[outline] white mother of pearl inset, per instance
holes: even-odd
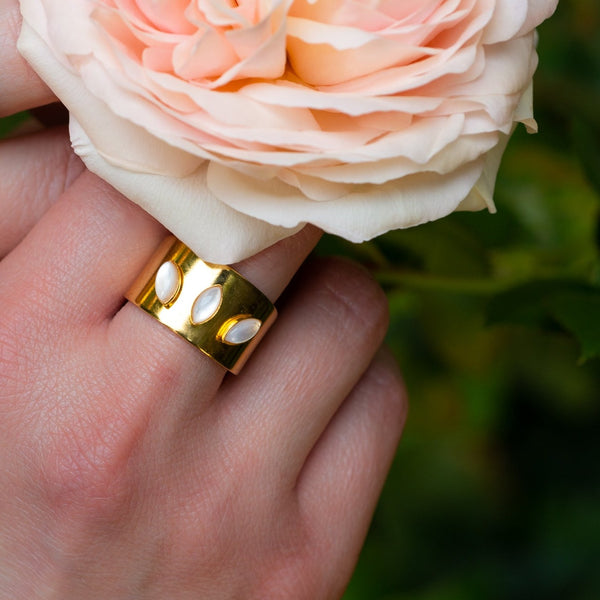
[[[181,289],[182,281],[182,274],[180,269],[173,261],[169,261],[162,264],[156,273],[155,282],[155,291],[158,298],[163,305],[167,305],[175,301]]]
[[[195,325],[201,324],[212,318],[218,310],[221,304],[223,296],[222,286],[218,285],[215,285],[208,288],[198,295],[192,307],[191,314],[191,322]]]
[[[262,324],[261,320],[254,318],[245,318],[238,321],[233,321],[222,337],[224,342],[233,345],[238,345],[249,341],[256,336]]]

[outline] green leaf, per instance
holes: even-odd
[[[489,324],[511,323],[551,329],[558,325],[575,337],[581,347],[583,361],[600,356],[600,290],[576,281],[544,280],[524,284],[497,295],[491,300],[487,308],[487,320]]]
[[[23,112],[0,119],[0,139],[5,137],[19,125],[25,121],[29,116],[27,112]]]
[[[525,283],[498,294],[491,299],[486,309],[486,321],[490,324],[499,324],[504,323],[519,324],[531,326],[541,326],[548,318],[548,310],[545,304],[548,298],[566,289],[570,291],[572,283],[559,281],[546,280]]]
[[[460,277],[479,277],[487,275],[490,271],[489,258],[485,246],[469,227],[452,217],[421,225],[415,228],[393,231],[375,241],[392,265],[410,266],[414,269],[441,276]],[[489,214],[487,218],[494,219]]]
[[[585,122],[581,119],[575,119],[573,123],[573,137],[575,149],[586,177],[598,195],[598,199],[600,199],[600,131],[589,122]]]
[[[552,315],[563,327],[574,335],[580,343],[582,351],[581,359],[585,361],[591,358],[600,357],[600,290],[582,290],[560,293],[549,299],[548,304]]]

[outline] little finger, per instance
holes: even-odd
[[[317,565],[327,564],[328,571],[337,575],[333,585],[341,593],[350,577],[356,562],[397,447],[406,418],[408,404],[405,388],[394,359],[386,349],[378,353],[370,367],[341,407],[311,453],[300,475],[296,489],[301,512],[305,517],[315,550],[314,558]],[[343,552],[331,552],[332,543],[337,548],[344,548]]]

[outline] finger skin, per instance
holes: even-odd
[[[325,565],[338,575],[331,583],[332,587],[323,593],[323,598],[338,598],[350,579],[386,477],[397,448],[406,420],[408,405],[406,389],[394,358],[384,347],[376,356],[371,365],[339,410],[308,458],[298,481],[297,491],[302,512],[308,516],[315,545],[315,565]],[[334,552],[332,548],[344,548],[344,552]],[[338,562],[332,564],[332,557],[337,557]]]
[[[304,265],[289,291],[288,301],[282,304],[278,321],[245,367],[244,380],[231,379],[224,385],[225,398],[218,403],[224,415],[216,420],[227,424],[231,434],[230,447],[236,448],[236,432],[242,429],[253,433],[243,439],[246,443],[239,450],[241,457],[257,450],[246,445],[260,440],[262,461],[270,465],[265,471],[271,475],[276,472],[283,486],[292,487],[307,456],[333,416],[368,366],[383,340],[388,324],[387,300],[381,289],[366,270],[344,259],[315,259]]]
[[[21,26],[22,18],[20,13],[18,0],[0,0],[0,63],[2,67],[0,71],[0,117],[10,115],[25,110],[50,103],[56,100],[55,96],[42,80],[37,76],[18,52],[16,46]]]
[[[240,263],[234,264],[233,267],[263,292],[267,296],[274,302],[286,287],[308,254],[307,248],[312,250],[323,233],[312,225],[307,225],[299,233],[276,244],[269,249],[247,259]]]
[[[13,290],[14,303],[9,301],[8,314],[13,309],[19,312],[22,301],[31,303],[29,317],[45,323],[43,335],[50,339],[64,330],[78,326],[86,327],[109,319],[123,303],[123,293],[161,239],[166,235],[164,228],[140,209],[128,201],[105,182],[85,170],[48,210],[26,237],[0,264],[0,279],[2,286]]]
[[[0,210],[3,217],[0,221],[0,258],[9,253],[24,237],[84,169],[83,164],[72,151],[66,128],[55,128],[16,138],[0,141]]]

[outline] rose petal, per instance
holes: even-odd
[[[77,122],[72,120],[70,130],[73,146],[90,171],[110,182],[118,190],[146,210],[205,260],[220,264],[232,264],[256,253],[282,239],[292,235],[302,228],[302,222],[290,228],[275,226],[232,209],[213,195],[207,185],[207,163],[203,164],[193,173],[185,177],[176,178],[144,173],[137,173],[112,165],[102,158]],[[163,201],[169,197],[169,204]]]
[[[393,229],[409,227],[442,217],[452,212],[469,193],[483,172],[484,160],[480,159],[464,166],[447,176],[422,173],[382,185],[358,187],[351,193],[340,198],[325,202],[313,202],[298,190],[279,181],[261,182],[215,163],[209,163],[207,184],[216,197],[233,208],[262,220],[268,218],[270,222],[285,227],[293,228],[304,222],[310,222],[330,233],[339,235],[353,242],[361,242]]]
[[[458,208],[493,208],[493,188],[502,150],[517,120],[534,130],[530,81],[537,64],[534,28],[556,8],[556,0],[315,0],[238,0],[237,4],[210,0],[73,0],[20,0],[24,17],[20,46],[34,67],[67,106],[72,115],[73,144],[89,167],[152,213],[201,254],[222,262],[245,257],[309,221],[356,241],[393,229],[440,217]]]

